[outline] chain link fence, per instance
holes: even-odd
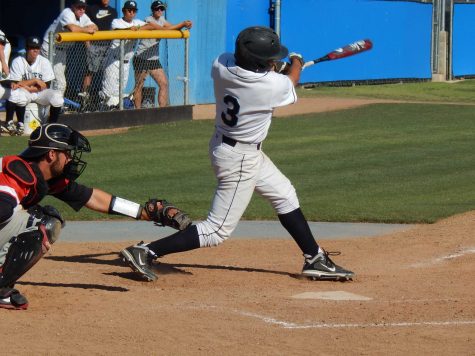
[[[79,113],[134,109],[184,105],[188,104],[188,31],[133,31],[121,30],[119,31],[98,31],[93,35],[78,33],[58,33],[54,39],[54,33],[50,33],[49,49],[46,54],[53,65],[55,76],[53,86],[63,92],[65,100],[64,113],[72,112]]]

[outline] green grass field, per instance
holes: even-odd
[[[302,88],[298,90],[299,97],[329,96],[359,98],[371,98],[416,101],[445,102],[474,103],[475,84],[475,80],[464,80],[450,83],[423,82],[419,83],[390,84],[382,85],[360,85],[345,87],[329,87],[325,86],[308,89]]]
[[[416,104],[379,104],[350,110],[286,118],[274,119],[268,139],[264,143],[264,150],[292,181],[298,192],[303,210],[308,219],[314,221],[360,221],[401,223],[432,222],[444,217],[475,209],[475,106]],[[205,218],[216,185],[207,154],[208,140],[213,130],[213,121],[207,121],[179,122],[132,129],[123,134],[90,137],[93,151],[85,157],[89,165],[78,182],[97,187],[129,199],[141,202],[153,196],[169,199],[191,214],[194,219]],[[255,195],[245,214],[244,219],[275,219],[275,215],[266,201]],[[83,209],[79,214],[51,197],[43,202],[57,205],[68,219],[106,219],[110,217]],[[0,155],[17,154],[28,143],[24,137],[0,137]]]

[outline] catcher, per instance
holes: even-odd
[[[40,126],[30,135],[27,148],[18,155],[0,157],[0,308],[15,309],[27,309],[28,301],[14,286],[18,279],[37,263],[59,237],[61,229],[64,225],[64,220],[58,210],[51,206],[38,205],[46,195],[51,195],[67,204],[78,212],[83,206],[98,212],[123,215],[139,220],[150,220],[150,216],[160,225],[170,226],[180,230],[189,226],[191,222],[187,215],[165,200],[151,199],[147,210],[139,204],[113,195],[96,188],[91,188],[75,182],[84,170],[87,163],[81,159],[83,153],[92,151],[87,138],[67,125],[53,123]]]

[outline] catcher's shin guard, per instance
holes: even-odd
[[[39,230],[25,232],[15,237],[11,241],[11,245],[6,256],[5,262],[2,267],[2,272],[0,272],[0,288],[8,287],[12,285],[32,267],[36,264],[47,251],[49,248],[48,238],[45,231],[44,226],[40,225]]]

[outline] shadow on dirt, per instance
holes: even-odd
[[[19,285],[41,286],[45,287],[66,288],[92,289],[101,290],[115,292],[126,292],[130,290],[122,287],[93,284],[71,283],[57,283],[41,282],[37,282],[19,281],[15,283]]]

